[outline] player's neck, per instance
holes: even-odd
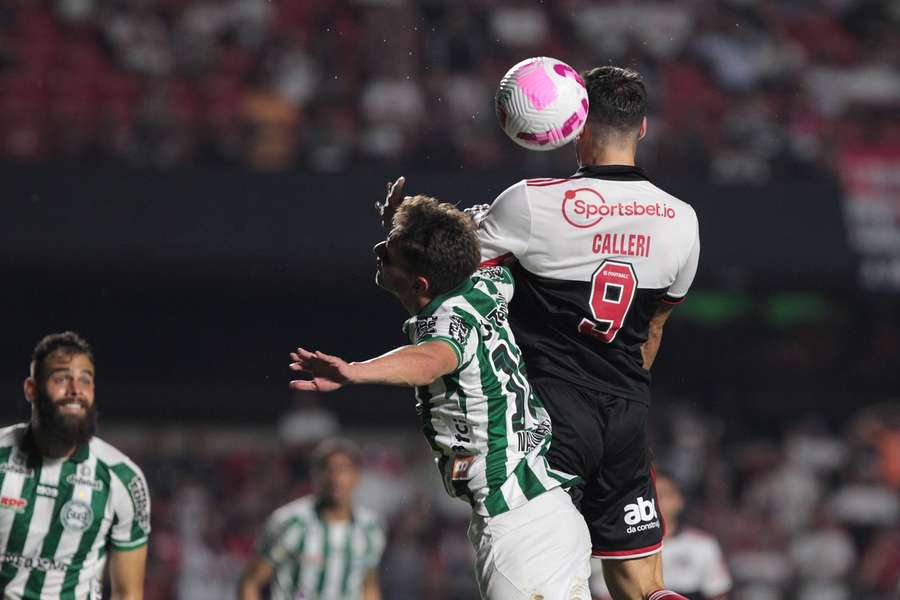
[[[635,166],[635,152],[630,148],[625,149],[621,148],[603,148],[592,150],[587,156],[582,158],[581,165],[586,166],[620,165]]]
[[[338,505],[330,505],[322,508],[321,511],[322,518],[327,521],[338,522],[350,521],[352,518],[352,509],[350,506]]]

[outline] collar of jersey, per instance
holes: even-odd
[[[31,424],[29,425],[22,441],[21,447],[29,457],[29,461],[34,460],[38,460],[42,456],[34,440]],[[72,454],[66,460],[76,463],[80,463],[87,459],[89,455],[89,442],[84,444],[79,445]]]
[[[649,178],[644,170],[640,167],[629,165],[585,165],[578,169],[573,177],[589,177],[603,179],[626,180],[649,180]]]
[[[474,281],[472,277],[468,277],[458,286],[444,293],[434,297],[425,307],[418,312],[416,316],[419,317],[429,315],[435,311],[439,306],[449,298],[454,296],[463,294],[474,286]]]

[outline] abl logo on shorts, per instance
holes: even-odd
[[[655,500],[644,500],[643,497],[638,497],[635,503],[626,505],[624,509],[625,513],[624,519],[626,524],[630,526],[626,530],[627,533],[631,534],[655,528],[659,528],[660,524],[655,504]]]

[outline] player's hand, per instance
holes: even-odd
[[[400,176],[393,182],[387,182],[387,190],[385,200],[381,202],[376,201],[375,205],[376,211],[380,217],[382,226],[387,231],[391,230],[393,216],[397,209],[404,199],[403,191],[406,183],[405,177]]]
[[[351,375],[352,367],[341,358],[325,354],[319,351],[311,352],[302,348],[298,348],[289,355],[293,362],[289,366],[291,370],[311,374],[313,379],[304,379],[292,380],[290,384],[291,390],[329,392],[340,388],[353,382]]]

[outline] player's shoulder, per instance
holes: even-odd
[[[692,205],[686,201],[674,195],[648,180],[646,183],[653,192],[668,206],[676,210],[680,210],[691,217],[696,220],[696,212]]]
[[[309,521],[315,518],[316,514],[316,505],[315,498],[310,495],[297,498],[277,508],[270,517],[270,521],[274,523],[282,523],[294,520]]]
[[[123,452],[111,444],[94,435],[90,442],[90,450],[96,456],[97,460],[115,473],[121,478],[130,479],[136,476],[143,477],[143,473],[139,466]]]
[[[27,423],[19,423],[0,429],[0,448],[6,448],[20,445],[27,429]]]
[[[536,188],[553,187],[570,182],[576,179],[572,177],[558,178],[548,178],[534,178],[521,180],[518,184],[525,188]]]

